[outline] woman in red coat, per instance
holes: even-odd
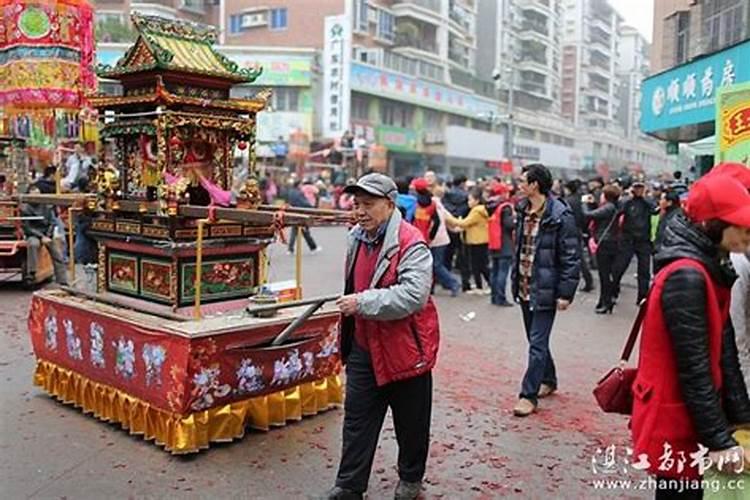
[[[663,245],[655,258],[656,275],[649,295],[640,348],[638,373],[633,385],[634,403],[631,426],[634,445],[634,455],[642,464],[648,461],[648,471],[657,476],[656,498],[703,498],[699,479],[710,458],[715,466],[721,461],[725,472],[750,459],[750,453],[740,447],[733,437],[734,426],[750,423],[750,402],[739,366],[734,333],[728,314],[731,287],[736,277],[729,260],[729,252],[744,252],[750,244],[750,194],[739,182],[726,175],[714,175],[698,180],[691,189],[684,214],[675,215],[666,226]]]

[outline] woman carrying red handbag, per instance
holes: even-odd
[[[590,210],[589,205],[594,195],[590,195],[582,205],[584,216],[593,226],[589,246],[591,254],[596,258],[600,282],[600,293],[595,312],[600,315],[613,312],[615,291],[614,286],[614,265],[619,251],[619,228],[616,223],[619,216],[618,202],[621,195],[621,189],[613,184],[608,184],[603,188],[602,195],[604,203],[596,209]]]
[[[631,425],[635,458],[648,461],[648,471],[657,476],[656,498],[703,498],[699,480],[709,460],[725,472],[734,472],[750,460],[750,451],[740,447],[732,436],[734,426],[750,423],[750,402],[740,368],[732,324],[728,317],[731,286],[736,277],[729,260],[729,252],[744,252],[750,244],[750,194],[737,180],[725,175],[711,175],[698,180],[691,189],[684,214],[676,214],[666,226],[662,247],[655,258],[656,275],[649,296],[643,324],[638,370],[632,387],[634,399]]]

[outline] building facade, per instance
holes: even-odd
[[[623,142],[624,127],[619,127],[621,91],[617,68],[619,15],[603,0],[319,0],[313,10],[308,0],[221,0],[192,3],[188,0],[146,3],[112,2],[96,4],[101,23],[125,20],[132,10],[217,25],[221,34],[220,51],[243,66],[263,65],[265,73],[251,86],[235,88],[234,95],[247,95],[267,86],[274,91],[270,109],[259,115],[259,139],[263,147],[300,129],[314,141],[338,140],[347,129],[364,142],[387,147],[389,172],[396,175],[417,174],[425,170],[473,176],[496,174],[495,166],[509,157],[518,165],[541,161],[567,176],[584,175],[603,161],[617,168],[634,161],[658,165],[658,154],[643,139],[634,136]],[[99,61],[113,65],[124,44],[101,43]],[[346,41],[330,39],[333,25],[338,36],[346,35]],[[634,74],[629,88],[636,89],[638,79]],[[572,45],[574,57],[565,59]],[[638,121],[632,114],[627,121]]]
[[[634,28],[627,26],[622,26],[620,34],[620,44],[618,56],[618,69],[617,76],[619,84],[619,95],[620,105],[617,115],[619,124],[628,139],[636,139],[642,136],[640,129],[640,103],[641,99],[640,90],[641,81],[649,76],[649,45],[641,34]]]
[[[704,55],[714,53],[747,39],[750,34],[750,0],[656,0],[654,20],[654,48],[652,52],[653,65],[652,74],[682,64]]]

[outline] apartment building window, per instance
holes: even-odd
[[[351,111],[352,119],[358,120],[369,121],[369,98],[362,96],[357,95],[352,97],[351,107]]]
[[[362,32],[368,32],[368,14],[368,0],[356,0],[355,7],[355,30]]]
[[[241,27],[242,15],[231,15],[230,18],[229,29],[230,33],[235,34],[241,32]]]
[[[386,41],[393,42],[395,38],[394,19],[394,15],[384,10],[380,10],[378,18],[379,22],[378,21],[377,37],[381,39]]]
[[[271,30],[282,30],[287,28],[287,9],[285,8],[270,9],[270,21],[269,25]]]
[[[423,114],[424,129],[432,131],[437,130],[442,130],[442,114],[437,111],[428,109],[424,109]]]
[[[491,123],[487,121],[477,120],[472,120],[471,123],[472,128],[476,130],[489,131],[491,131]]]
[[[448,125],[458,126],[462,126],[462,127],[466,126],[466,118],[462,116],[458,115],[450,114],[448,116]]]
[[[299,110],[299,98],[300,92],[298,88],[288,87],[279,87],[274,89],[272,103],[274,111],[282,111],[295,112]]]
[[[527,139],[531,139],[532,140],[536,139],[536,132],[535,130],[524,127],[517,127],[517,134],[519,138]]]
[[[564,139],[563,137],[563,145],[567,147],[574,147],[574,140],[570,138],[565,137]]]
[[[704,50],[709,52],[718,50],[728,45],[738,42],[742,39],[743,23],[745,19],[745,2],[742,0],[706,0],[703,5],[703,38],[705,42]]]
[[[677,16],[676,62],[678,64],[686,62],[688,58],[689,28],[689,12],[679,12]]]
[[[414,106],[393,101],[384,101],[386,100],[380,102],[380,112],[381,122],[385,125],[406,128],[410,128],[412,124],[413,118]]]

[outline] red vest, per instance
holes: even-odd
[[[354,292],[358,293],[368,289],[371,279],[375,272],[381,244],[368,251],[366,244],[360,244],[358,253],[356,257],[356,264],[353,270]],[[367,329],[370,324],[360,317],[355,317],[354,339],[358,346],[366,350],[368,349],[367,340]]]
[[[694,479],[699,477],[697,467],[691,467],[689,454],[697,452],[700,439],[695,429],[681,394],[672,340],[663,315],[661,299],[664,283],[670,274],[680,268],[693,267],[703,274],[707,290],[706,312],[711,373],[714,384],[720,393],[722,375],[720,362],[723,330],[729,314],[730,289],[716,284],[702,264],[697,261],[685,258],[677,260],[664,268],[656,275],[649,299],[643,325],[637,376],[633,384],[634,401],[631,427],[634,446],[633,461],[645,453],[650,465],[648,471],[659,476]],[[673,467],[667,470],[659,470],[660,465],[669,465],[661,458],[664,453],[664,443],[668,443],[672,448]],[[680,452],[687,458],[682,471],[678,471]]]
[[[430,296],[424,307],[412,315],[398,320],[382,321],[366,319],[357,319],[355,328],[361,328],[364,333],[364,340],[367,344],[362,346],[369,351],[377,385],[382,386],[391,382],[407,379],[429,372],[436,363],[439,344],[439,322],[437,310]],[[388,269],[374,288],[388,288],[398,283],[398,264],[405,253],[416,244],[425,244],[419,230],[402,220],[399,230],[399,250],[390,260]],[[352,272],[356,274],[359,261]],[[356,335],[357,341],[360,342],[360,336]]]
[[[502,213],[505,207],[511,207],[511,211],[513,208],[512,202],[503,202],[495,209],[492,215],[489,219],[488,228],[488,233],[489,239],[488,246],[489,250],[501,250],[504,244],[503,240]]]
[[[418,204],[417,204],[413,222],[412,220],[412,225],[418,229],[426,242],[430,243],[430,229],[432,221],[437,209],[436,205],[433,200],[429,205],[424,207]]]

